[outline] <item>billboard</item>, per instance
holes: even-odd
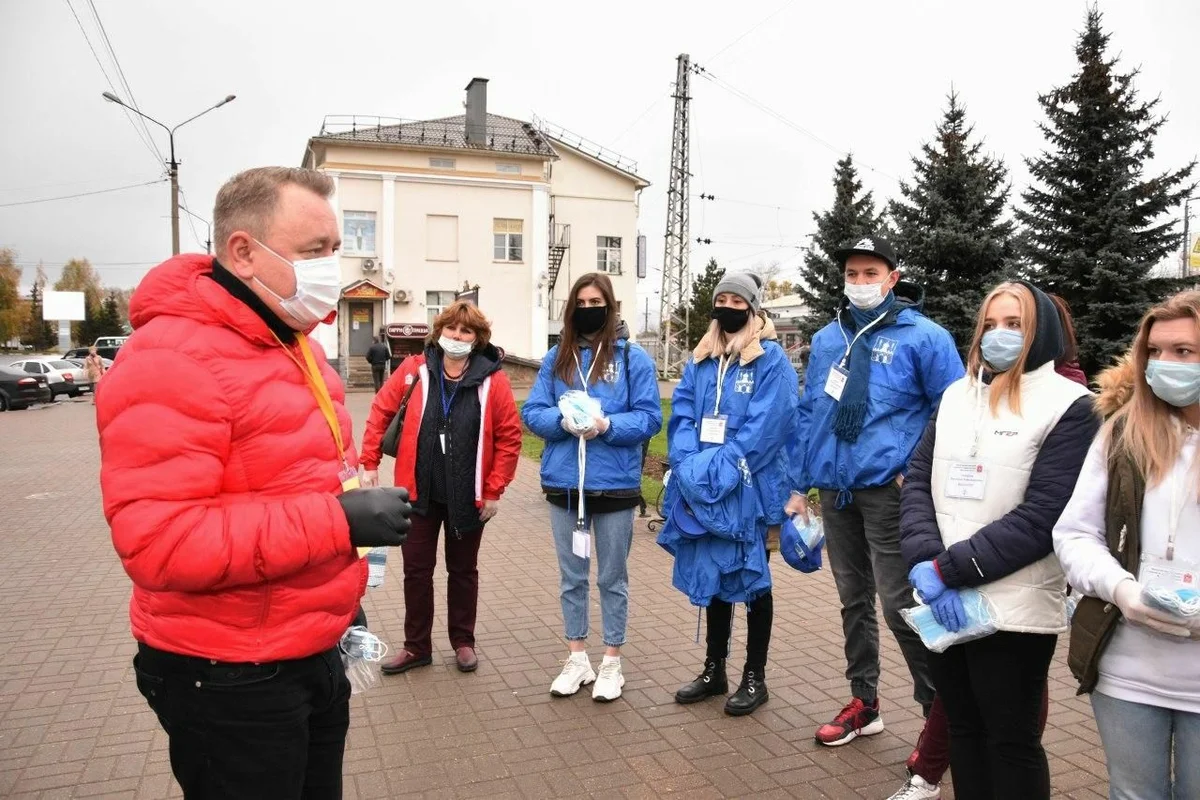
[[[48,290],[43,294],[42,311],[43,320],[50,321],[85,321],[85,292],[55,291]]]
[[[1188,267],[1192,270],[1200,271],[1200,233],[1195,235],[1190,244],[1190,248],[1188,252]]]

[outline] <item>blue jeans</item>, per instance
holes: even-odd
[[[1095,718],[1107,759],[1111,800],[1189,800],[1200,796],[1200,714],[1120,700],[1093,691],[1091,696]],[[1172,780],[1172,750],[1174,754],[1174,776]]]
[[[592,531],[592,553],[597,563],[597,582],[600,596],[604,646],[619,647],[624,644],[628,609],[628,579],[627,562],[632,543],[634,508],[625,510],[587,515],[585,522]],[[579,558],[572,551],[573,533],[579,512],[550,505],[550,518],[560,569],[560,593],[566,640],[571,641],[586,640],[589,630],[589,571],[591,560]]]

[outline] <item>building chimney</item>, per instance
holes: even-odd
[[[487,145],[487,90],[488,78],[473,78],[466,88],[465,138],[468,145],[483,147]]]

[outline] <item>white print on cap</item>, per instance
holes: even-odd
[[[855,244],[853,249],[862,249],[874,251],[874,242],[869,238],[864,238]]]

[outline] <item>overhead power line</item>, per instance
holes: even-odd
[[[161,178],[151,181],[81,193],[7,203],[0,204],[0,208],[28,205],[77,198],[126,190],[165,182],[166,179]]]
[[[739,99],[806,137],[839,155],[848,155],[849,150],[837,146],[808,129],[796,123],[781,113],[766,105],[745,92],[730,84],[700,65],[694,63],[693,68],[696,74]],[[857,165],[899,183],[898,178],[856,158]]]
[[[136,109],[140,110],[132,88],[128,81],[93,0],[86,0],[104,43],[112,63],[115,67],[118,78],[130,101],[130,105]],[[146,120],[139,117],[138,121],[160,162],[164,162],[166,160],[150,133]]]
[[[769,15],[752,26],[707,59],[708,63],[714,62],[727,51],[735,46],[752,33],[780,14],[791,5],[794,0],[788,0],[783,5]]]

